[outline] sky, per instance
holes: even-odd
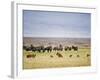
[[[91,14],[89,13],[83,13],[67,12],[62,12],[50,11],[46,11],[30,10],[23,10],[23,27],[24,37],[62,37],[66,38],[64,37],[69,38],[67,37],[74,38],[90,38],[91,36]]]

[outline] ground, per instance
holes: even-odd
[[[90,50],[91,52],[90,48],[81,48],[77,51],[53,51],[49,53],[47,52],[44,53],[40,52],[42,53],[37,52],[27,51],[23,50],[23,57],[24,55],[23,60],[23,69],[31,69],[46,68],[50,68],[65,67],[77,67],[86,66],[90,66],[91,64],[91,59],[90,52],[91,54]],[[32,58],[29,58],[25,57],[29,54],[36,54],[36,57]],[[58,57],[56,54],[57,52],[61,54],[63,57]],[[54,57],[49,57],[52,55]],[[72,55],[72,57],[69,56]],[[88,54],[89,56],[86,55]]]

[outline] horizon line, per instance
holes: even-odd
[[[25,37],[30,38],[92,38],[90,37],[39,37],[27,36],[23,36],[25,39]]]

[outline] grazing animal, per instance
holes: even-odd
[[[59,51],[63,51],[63,46],[60,44],[58,49]]]
[[[36,56],[36,54],[29,54],[25,57],[30,58],[35,58]]]
[[[67,50],[70,51],[73,49],[71,47],[65,46],[66,47],[64,48],[66,52]]]
[[[58,47],[54,47],[53,50],[56,51],[58,50]]]
[[[30,55],[25,56],[28,58],[29,58],[33,57]]]
[[[68,47],[68,50],[71,51],[73,49],[70,47]]]
[[[77,55],[77,57],[80,57],[80,55]]]
[[[72,57],[72,55],[69,55],[69,57]]]
[[[32,45],[30,46],[32,51],[35,52],[36,51],[36,47],[35,47]]]
[[[47,46],[49,47],[46,47],[47,52],[51,52],[52,50],[52,46]]]
[[[23,46],[23,48],[25,51],[27,47],[25,46]]]
[[[60,44],[57,48],[57,46],[52,49],[55,51],[63,51],[63,46]]]
[[[31,48],[30,47],[26,47],[26,51],[31,51]]]
[[[88,57],[91,55],[89,54],[85,55]]]
[[[74,51],[78,51],[78,47],[77,46],[73,46],[72,44],[72,48]]]
[[[66,47],[63,49],[66,51],[69,49]]]
[[[53,58],[53,55],[50,55],[51,58]]]
[[[40,53],[41,51],[41,46],[37,46],[39,47],[36,47],[36,51]]]
[[[27,51],[34,51],[32,49],[35,47],[31,44],[30,46],[23,46],[23,50],[24,49]]]
[[[34,51],[35,53],[35,51],[39,52],[39,53],[43,51],[44,47],[45,46],[38,46],[36,47],[32,47],[32,51]]]
[[[65,46],[64,50],[66,50],[64,51],[70,50],[68,46]]]
[[[63,57],[60,53],[56,52],[58,53],[56,55],[61,58],[62,57]]]

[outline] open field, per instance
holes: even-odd
[[[26,51],[24,49],[23,53],[24,51],[23,65],[23,69],[29,69],[44,68],[49,68],[64,67],[75,67],[86,66],[90,66],[91,64],[91,59],[89,55],[88,57],[87,54],[91,55],[90,54],[90,48],[82,48],[77,51],[59,51],[60,55],[61,53],[63,57],[59,57],[56,55],[57,51],[53,51],[50,53],[46,52],[44,53],[40,53],[36,52]],[[32,58],[28,58],[25,56],[29,54],[36,54],[36,57]],[[54,57],[49,57],[52,55]],[[71,57],[69,56],[72,55]]]
[[[55,52],[52,48],[52,51],[48,52],[47,50],[44,52],[35,51],[29,50],[31,51],[23,50],[23,69],[31,69],[46,68],[50,68],[65,67],[76,67],[87,66],[91,66],[91,42],[90,38],[38,38],[24,37],[23,40],[23,45],[28,46],[32,45],[35,46],[39,46],[43,45],[45,47],[52,46],[53,49],[55,46],[59,46],[61,44],[63,48],[63,50],[62,51],[56,50]],[[73,46],[71,45],[77,46],[78,49],[77,50],[73,50],[75,49],[65,51],[65,46]],[[27,56],[29,55],[29,59]],[[33,56],[30,57],[30,55],[31,55]],[[61,54],[59,55],[56,54]]]

